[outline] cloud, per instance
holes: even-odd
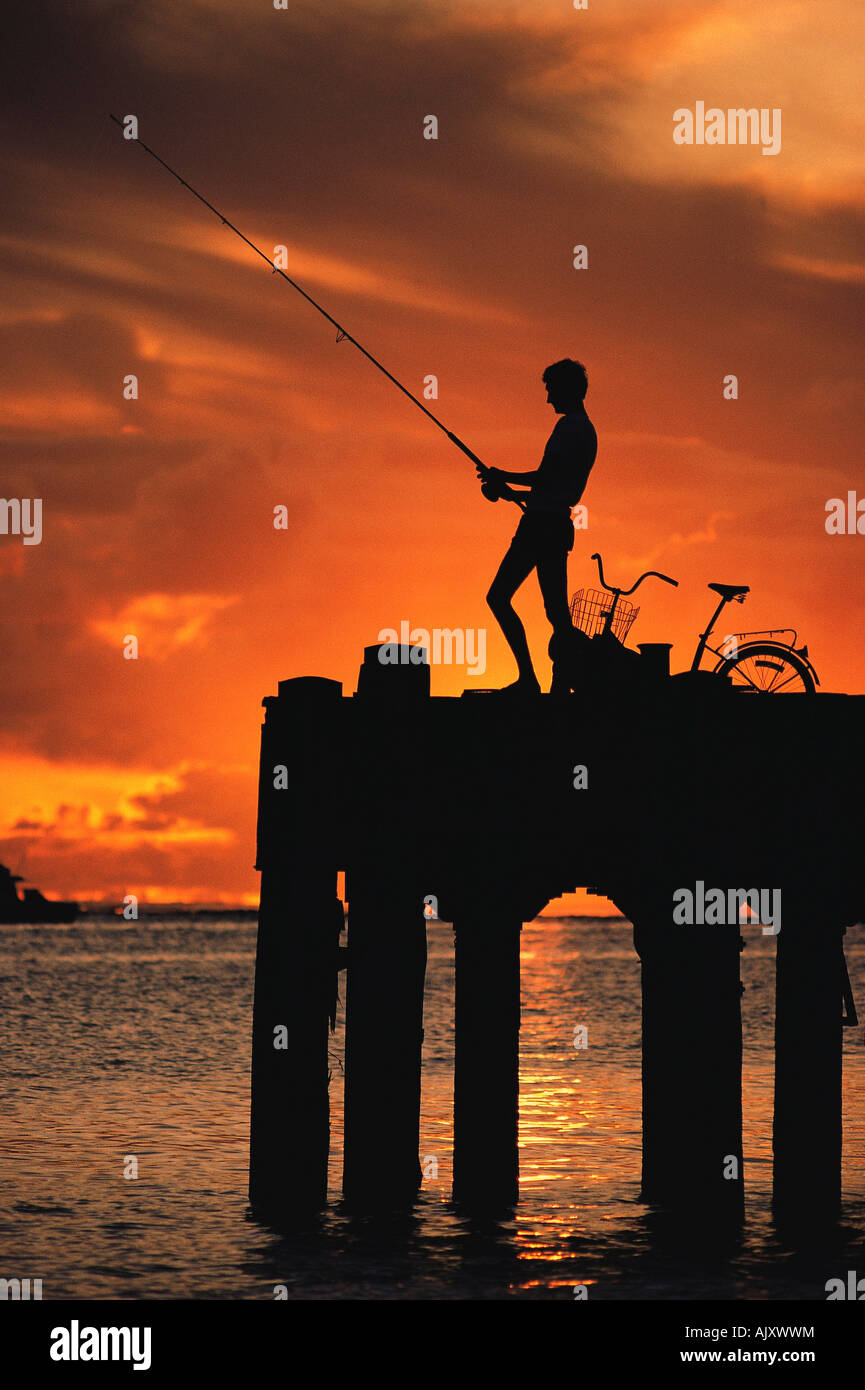
[[[514,528],[515,514],[483,502],[464,456],[320,317],[106,119],[108,110],[138,113],[143,137],[265,248],[289,246],[289,270],[416,395],[436,375],[435,414],[489,462],[516,469],[535,467],[552,423],[539,378],[546,363],[571,354],[587,361],[600,453],[586,495],[591,529],[571,558],[571,585],[594,580],[589,552],[599,549],[617,583],[656,561],[682,581],[643,605],[643,637],[690,642],[704,616],[706,579],[751,582],[754,622],[797,621],[820,641],[822,673],[839,688],[862,688],[860,576],[853,548],[825,537],[823,504],[861,477],[863,343],[861,145],[855,42],[861,20],[840,4],[782,3],[608,0],[581,13],[556,0],[395,3],[297,1],[284,13],[252,0],[65,5],[17,8],[4,88],[0,348],[7,363],[0,453],[6,494],[44,498],[44,541],[34,548],[0,536],[0,727],[4,783],[15,787],[21,758],[33,769],[34,794],[9,802],[9,837],[29,837],[40,870],[62,863],[66,891],[103,882],[251,893],[254,775],[201,771],[256,763],[261,698],[287,675],[328,674],[352,690],[362,649],[397,612],[427,626],[487,626],[484,595]],[[680,150],[671,141],[672,109],[697,99],[784,107],[784,152]],[[533,648],[543,658],[549,634],[533,582],[518,595]],[[511,679],[508,651],[490,628],[489,683]],[[436,669],[435,693],[460,694],[461,672]],[[122,659],[124,633],[142,636],[141,660]],[[573,270],[573,244],[589,245],[589,271]],[[422,139],[426,113],[439,115],[440,140]],[[139,400],[123,401],[122,378],[139,376]],[[739,376],[739,400],[722,399],[727,373]],[[274,506],[287,507],[288,529],[273,529]]]
[[[155,901],[150,884],[159,883],[163,899],[188,900],[189,889],[203,890],[213,899],[239,903],[250,899],[256,881],[250,873],[250,846],[254,833],[255,767],[183,764],[162,774],[129,772],[125,781],[109,770],[53,765],[50,773],[59,788],[74,787],[99,799],[46,802],[44,774],[35,760],[18,760],[10,789],[12,800],[27,801],[29,786],[37,789],[41,804],[35,814],[13,816],[0,831],[0,861],[12,865],[25,861],[27,877],[44,889],[81,898],[104,897],[117,901],[130,891]]]
[[[817,257],[808,257],[782,253],[777,253],[773,260],[775,265],[798,274],[851,284],[865,284],[865,262],[840,262]]]
[[[93,632],[114,649],[123,646],[128,634],[138,638],[138,660],[149,657],[162,662],[177,649],[193,645],[206,647],[209,637],[208,630],[215,615],[239,601],[239,595],[227,596],[198,593],[170,595],[161,592],[136,596],[115,617],[91,619],[89,625]]]
[[[718,511],[712,513],[701,527],[686,534],[675,532],[649,550],[637,556],[621,556],[619,562],[638,571],[651,566],[662,556],[675,556],[684,549],[691,546],[701,546],[713,544],[719,539],[717,524],[721,521],[735,519],[735,512]]]

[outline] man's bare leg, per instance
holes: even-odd
[[[512,546],[505,555],[487,594],[487,602],[498,622],[516,660],[519,672],[518,681],[505,689],[518,693],[535,694],[540,693],[540,687],[533,668],[524,627],[520,618],[512,606],[511,599],[535,566],[534,559],[526,553],[526,548],[517,549]]]
[[[547,618],[554,630],[550,645],[550,654],[553,660],[552,694],[568,694],[571,687],[571,675],[568,670],[568,639],[572,636],[573,628],[567,594],[567,550],[557,548],[539,559],[537,565],[538,579]]]

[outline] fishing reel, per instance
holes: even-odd
[[[478,474],[482,478],[481,489],[482,495],[488,500],[492,502],[496,502],[502,498],[502,489],[505,484],[488,471],[486,475]]]

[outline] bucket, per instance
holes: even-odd
[[[649,675],[661,677],[670,677],[670,654],[672,643],[640,643],[638,648],[643,659],[644,668]]]

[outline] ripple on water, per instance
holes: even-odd
[[[285,1234],[253,1219],[246,1194],[249,1104],[249,1041],[255,941],[254,923],[192,924],[178,921],[4,933],[0,1001],[0,1045],[6,1084],[0,1206],[5,1245],[43,1278],[46,1298],[273,1298],[274,1284],[286,1284],[291,1298],[471,1298],[572,1299],[573,1283],[592,1284],[592,1298],[824,1298],[825,1278],[865,1234],[865,1055],[845,1036],[845,1178],[847,1230],[822,1257],[796,1259],[775,1239],[771,1223],[772,987],[774,941],[752,938],[745,959],[745,1086],[748,1222],[739,1246],[716,1254],[673,1237],[640,1202],[640,974],[628,927],[569,920],[530,924],[524,928],[521,1127],[522,1202],[508,1221],[477,1223],[460,1217],[449,1201],[452,1166],[453,966],[451,928],[431,924],[420,1153],[436,1158],[438,1176],[427,1178],[415,1214],[391,1226],[353,1220],[340,1206],[344,1014],[330,1043],[332,1090],[331,1206],[304,1229]],[[846,936],[853,991],[865,998],[865,933],[857,928]],[[577,1022],[589,1029],[588,1049],[572,1047]],[[123,1177],[128,1155],[138,1158],[138,1178]],[[55,949],[62,939],[62,976]]]

